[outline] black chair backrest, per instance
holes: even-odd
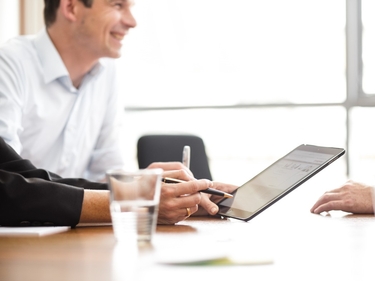
[[[139,168],[143,169],[153,162],[157,162],[182,161],[182,155],[184,146],[189,145],[191,149],[190,170],[194,173],[195,178],[200,179],[204,178],[206,179],[213,180],[212,179],[207,156],[203,140],[199,137],[194,135],[185,135],[159,134],[157,135],[145,135],[140,137],[137,144],[137,156]]]

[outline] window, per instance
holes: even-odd
[[[346,95],[345,62],[345,2],[340,0],[312,0],[308,1],[292,0],[267,0],[259,1],[237,0],[163,0],[159,1],[143,0],[135,3],[134,11],[138,25],[125,40],[123,54],[118,63],[127,79],[124,90],[127,94],[126,103],[128,107],[168,107],[221,106],[249,104],[290,103],[331,103],[344,102]]]
[[[346,2],[339,0],[266,0],[260,1],[238,0],[227,1],[219,0],[143,0],[135,3],[134,12],[138,25],[125,40],[122,58],[117,61],[124,77],[122,86],[125,97],[126,145],[128,159],[136,159],[135,143],[140,135],[148,133],[194,133],[200,135],[205,141],[214,179],[240,184],[301,143],[346,147],[346,124],[347,114],[344,104],[346,100]],[[335,163],[340,175],[346,175],[345,158]]]

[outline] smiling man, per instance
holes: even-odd
[[[21,156],[30,160],[39,168],[47,169],[64,177],[82,177],[97,181],[103,180],[106,169],[122,167],[124,162],[120,148],[118,135],[122,110],[116,90],[116,75],[114,59],[121,56],[122,41],[130,29],[136,27],[136,22],[131,12],[132,1],[120,0],[45,0],[44,16],[46,27],[34,36],[22,36],[12,39],[0,48],[0,136]]]
[[[105,170],[124,166],[118,135],[122,110],[116,91],[116,74],[114,59],[121,55],[122,41],[130,29],[135,27],[136,23],[130,9],[133,2],[124,0],[45,0],[45,27],[36,36],[22,36],[12,39],[0,48],[0,225],[38,225],[42,224],[65,225],[75,225],[79,222],[109,222],[109,193],[107,185],[99,182],[104,178]],[[193,214],[214,214],[219,210],[215,202],[221,199],[198,192],[211,186],[230,193],[236,186],[195,179],[190,170],[178,162],[164,163],[152,163],[148,168],[162,168],[165,176],[184,180],[184,183],[162,185],[158,220],[158,224],[173,224]]]

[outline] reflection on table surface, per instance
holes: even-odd
[[[375,273],[373,269],[375,246],[375,218],[371,215],[354,215],[338,212],[322,215],[310,214],[309,209],[317,197],[310,198],[308,193],[296,191],[247,223],[231,219],[211,218],[190,218],[175,225],[159,225],[152,243],[133,247],[116,243],[111,226],[94,226],[78,227],[67,232],[36,238],[0,238],[0,280],[12,281],[17,280],[149,280],[157,278],[164,280],[333,280],[374,280]],[[254,263],[243,265],[222,265],[202,263],[194,264],[169,264],[175,261],[184,261],[218,257],[232,254],[247,258]]]

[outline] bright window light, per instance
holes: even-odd
[[[142,0],[135,3],[134,12],[138,25],[129,35],[124,42],[123,56],[118,62],[124,79],[123,90],[127,97],[126,106],[148,107],[253,104],[276,103],[318,103],[341,102],[345,100],[346,89],[345,70],[345,1],[339,0],[264,0],[260,1],[238,0]]]

